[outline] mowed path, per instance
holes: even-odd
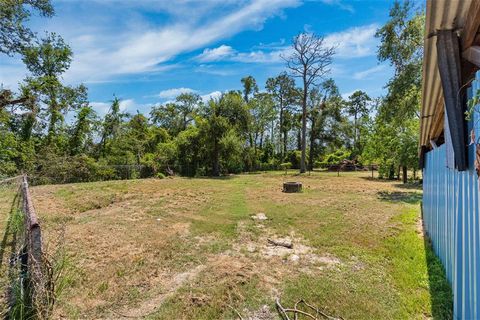
[[[292,307],[297,300],[304,299],[334,315],[349,319],[422,319],[434,316],[448,316],[451,298],[439,264],[425,245],[419,222],[421,190],[414,188],[404,188],[399,183],[368,179],[370,173],[318,173],[302,176],[288,176],[278,173],[233,176],[217,179],[192,179],[184,178],[119,181],[33,187],[32,191],[36,208],[51,252],[59,239],[63,239],[68,257],[67,287],[60,299],[56,313],[57,318],[104,319],[138,318],[157,319],[235,319],[237,310],[246,319],[276,319],[275,298],[280,298],[284,306]],[[281,182],[294,179],[304,182],[304,192],[297,194],[281,193]],[[293,241],[293,249],[270,246],[266,239]],[[269,218],[263,222],[251,217],[262,212]]]

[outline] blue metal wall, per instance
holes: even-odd
[[[475,145],[471,145],[468,150],[469,170],[462,172],[447,168],[447,156],[446,145],[444,144],[438,148],[427,153],[424,170],[423,195],[423,214],[425,227],[432,241],[434,250],[441,260],[445,268],[447,277],[451,284],[454,297],[454,318],[459,319],[480,319],[480,265],[479,180],[474,168]],[[480,137],[480,115],[477,113],[469,124],[469,133],[475,123],[476,138]],[[468,95],[471,96],[472,88],[475,92],[479,86],[479,73],[473,83]]]

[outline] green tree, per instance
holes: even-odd
[[[11,55],[15,53],[21,53],[23,49],[28,46],[35,35],[27,25],[29,19],[33,12],[45,17],[50,17],[54,14],[54,10],[50,0],[0,0],[0,53]]]
[[[418,131],[411,128],[418,128],[422,77],[422,65],[424,30],[424,14],[415,10],[412,2],[406,1],[402,3],[395,1],[390,11],[390,19],[377,31],[376,35],[381,41],[378,51],[378,60],[383,61],[389,61],[395,71],[394,75],[387,84],[388,93],[379,105],[372,133],[368,142],[369,146],[364,158],[374,158],[379,160],[384,172],[389,172],[385,175],[393,179],[394,172],[401,167],[403,168],[403,180],[407,183],[407,168],[416,168],[415,162],[417,158],[418,142]]]
[[[310,137],[309,160],[308,166],[309,170],[313,170],[315,160],[318,156],[320,152],[320,147],[324,144],[331,141],[338,133],[338,127],[337,122],[342,120],[340,112],[341,104],[342,100],[337,87],[333,79],[327,79],[318,87],[313,88],[310,92],[307,103],[308,103],[308,118],[310,121]]]
[[[104,158],[107,152],[106,148],[108,140],[113,140],[117,138],[120,132],[121,127],[127,114],[120,112],[120,100],[114,96],[111,107],[109,111],[105,116],[102,126],[100,145],[100,153]]]
[[[54,34],[47,34],[47,36],[28,47],[23,50],[23,61],[32,75],[26,79],[22,86],[22,90],[31,92],[36,96],[36,100],[40,102],[41,107],[40,112],[48,119],[47,130],[47,143],[50,144],[55,137],[58,125],[63,124],[65,114],[70,110],[75,110],[81,107],[87,103],[87,90],[85,86],[81,85],[77,87],[66,86],[61,83],[60,77],[69,67],[71,62],[72,52],[69,46],[65,43],[61,37]]]
[[[202,101],[201,97],[197,94],[193,93],[183,93],[176,97],[176,103],[175,105],[182,119],[182,130],[186,129],[189,123],[193,122],[193,116],[196,109],[198,109]]]
[[[276,117],[273,100],[270,94],[266,93],[258,93],[249,101],[249,109],[251,117],[251,132],[253,132],[254,149],[256,154],[257,148],[257,144],[261,148],[263,147],[264,137],[265,132],[269,129],[267,128]]]
[[[369,112],[369,103],[372,99],[366,93],[360,90],[357,90],[352,94],[348,97],[347,108],[347,113],[353,117],[353,130],[354,128],[353,137],[353,150],[355,155],[361,153],[361,146],[359,145],[360,135],[361,131],[359,127],[359,122],[367,117]]]
[[[204,144],[207,149],[207,156],[210,160],[211,164],[211,172],[213,176],[219,176],[221,172],[221,156],[222,146],[221,142],[230,130],[235,130],[237,136],[245,138],[247,134],[249,118],[248,108],[241,95],[237,92],[233,91],[222,95],[218,100],[210,100],[201,113],[202,117],[198,119],[201,136]]]
[[[281,158],[284,159],[287,153],[288,137],[288,133],[292,126],[287,125],[286,114],[289,110],[292,104],[296,101],[296,97],[298,94],[295,87],[295,81],[287,73],[283,72],[274,78],[268,78],[266,84],[266,89],[272,96],[276,105],[277,110],[279,117],[279,126],[281,146]]]
[[[248,103],[250,98],[251,97],[257,93],[258,93],[258,86],[254,77],[250,76],[248,76],[241,79],[241,82],[243,86],[243,97],[246,103]]]
[[[95,112],[90,105],[86,105],[80,108],[76,116],[76,120],[72,128],[70,140],[70,154],[75,155],[86,152],[86,144],[93,144],[93,132],[97,119]]]
[[[203,104],[201,97],[197,94],[189,93],[183,93],[176,97],[175,102],[171,102],[152,108],[150,115],[154,123],[166,129],[172,136],[176,136],[181,131],[185,130],[190,123],[192,123],[196,112]]]

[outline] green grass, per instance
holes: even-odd
[[[126,314],[133,312],[151,319],[235,319],[235,308],[246,318],[266,304],[275,315],[274,302],[276,297],[281,298],[283,306],[291,306],[301,298],[346,319],[451,319],[452,297],[440,263],[417,229],[421,190],[405,188],[397,183],[366,179],[371,173],[319,173],[285,176],[284,171],[264,174],[242,175],[218,179],[188,179],[184,178],[119,181],[39,187],[34,188],[37,210],[43,221],[47,237],[52,237],[59,226],[66,225],[66,249],[80,276],[70,287],[60,304],[60,312],[70,318],[116,318],[113,309]],[[300,253],[300,262],[292,263],[288,257],[266,256],[267,237],[293,237],[294,246],[306,246],[309,253]],[[281,192],[282,181],[301,180],[305,191],[297,194],[285,194]],[[254,221],[251,216],[263,212],[269,219],[261,223]],[[337,259],[339,263],[318,262],[315,257]]]

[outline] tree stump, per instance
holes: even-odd
[[[283,185],[283,192],[288,193],[300,192],[302,189],[302,183],[300,182],[284,182]]]

